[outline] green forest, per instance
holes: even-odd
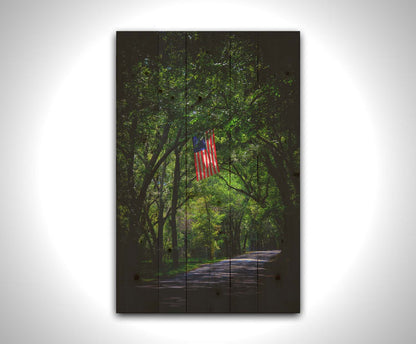
[[[140,35],[131,33],[117,36],[117,112],[116,135],[117,257],[123,278],[130,280],[149,279],[159,274],[186,270],[202,262],[232,257],[248,251],[280,249],[284,252],[298,245],[300,192],[299,78],[299,61],[292,62],[291,57],[299,51],[289,51],[291,46],[285,41],[272,43],[257,33],[168,32],[160,33],[151,32]],[[206,179],[196,181],[192,136],[210,129],[215,130],[216,151],[220,172]]]

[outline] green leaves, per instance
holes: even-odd
[[[283,231],[285,210],[292,204],[298,202],[298,191],[292,177],[299,168],[299,136],[291,114],[291,106],[297,102],[297,78],[293,72],[287,74],[285,69],[276,71],[264,63],[255,40],[243,34],[195,33],[159,33],[159,39],[146,53],[138,54],[134,63],[123,62],[119,85],[121,89],[117,103],[117,177],[118,216],[123,232],[140,231],[141,247],[150,260],[157,249],[158,230],[162,229],[163,248],[172,247],[170,236],[171,224],[166,220],[172,213],[173,180],[176,150],[180,155],[180,176],[177,205],[178,238],[183,238],[187,229],[191,255],[224,256],[230,253],[231,246],[243,249],[276,246],[276,240]],[[194,134],[215,128],[218,161],[221,173],[196,183],[191,138]],[[178,245],[183,254],[185,243],[178,240]],[[159,227],[162,218],[167,222]],[[168,123],[170,130],[164,131]],[[165,258],[169,258],[169,254],[164,252]]]

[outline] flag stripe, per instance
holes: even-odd
[[[198,172],[197,163],[197,155],[198,154],[194,153],[195,168],[196,174],[196,178],[198,182],[199,180]]]
[[[202,153],[200,152],[198,152],[199,166],[200,179],[203,179],[203,170],[202,157]]]
[[[199,154],[198,152],[193,154],[197,155],[196,156],[197,170],[198,179],[200,180],[201,178],[200,179],[200,174],[199,159]]]
[[[202,180],[204,178],[203,169],[203,163],[202,156],[202,152],[199,152],[200,169],[200,175]]]
[[[209,139],[206,131],[206,148],[207,146],[206,151],[208,162],[208,166],[209,176],[212,175],[213,175],[212,167],[212,163],[210,154]]]
[[[206,163],[207,177],[209,177],[211,175],[209,165],[208,152],[206,148],[205,153],[205,159]]]
[[[212,151],[211,136],[209,136],[209,138],[207,140],[207,144],[208,154],[210,161],[210,165],[211,175],[214,175],[216,173],[214,169],[214,163],[212,155]]]
[[[215,175],[218,172],[216,168],[216,162],[214,158],[213,149],[213,143],[212,136],[211,134],[209,142],[210,144],[210,150],[212,162],[212,168]]]
[[[206,142],[206,148],[207,146],[206,150],[207,162],[208,162],[207,164],[208,172],[209,176],[212,175],[211,166],[211,164],[209,152],[209,145],[207,139]]]
[[[205,150],[204,150],[200,152],[201,154],[202,165],[203,173],[203,177],[205,180],[206,176],[206,171],[205,156]]]
[[[207,176],[209,177],[211,174],[210,167],[209,169],[209,164],[208,147],[208,143],[205,135],[205,140],[207,148],[205,150],[205,160],[207,163]]]
[[[208,176],[211,176],[212,175],[210,167],[210,163],[209,156],[208,148],[207,146],[206,154],[207,164]]]
[[[212,139],[213,137],[213,146],[214,154],[215,158],[214,159],[217,170],[217,173],[221,172],[219,170],[219,169],[217,161],[216,149],[215,142],[215,133],[213,129]]]
[[[208,157],[207,155],[207,151],[208,150],[204,149],[204,156],[205,168],[205,172],[207,176],[208,179],[209,176],[208,160],[207,157]]]
[[[201,152],[198,152],[198,156],[199,168],[200,179],[203,179],[202,166],[202,159]]]
[[[206,165],[207,171],[207,175],[208,177],[211,176],[210,168],[209,159],[208,153],[208,149],[205,150]]]
[[[201,179],[205,179],[205,171],[204,162],[203,155],[203,151],[200,151],[199,155],[200,153],[201,169]]]

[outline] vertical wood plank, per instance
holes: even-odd
[[[117,217],[117,312],[196,312],[200,313],[247,312],[300,312],[300,260],[299,239],[300,235],[299,208],[292,208],[286,199],[287,211],[284,218],[285,234],[281,241],[281,252],[272,249],[257,238],[254,243],[250,238],[252,252],[242,252],[240,226],[234,217],[238,217],[238,206],[234,201],[233,178],[237,178],[238,171],[232,171],[233,134],[230,129],[220,128],[224,139],[221,148],[221,163],[225,165],[220,176],[209,174],[196,185],[192,146],[190,139],[197,132],[189,132],[188,127],[194,110],[204,115],[199,127],[194,125],[192,130],[209,130],[211,110],[204,105],[204,99],[212,93],[209,86],[198,72],[207,66],[197,64],[197,57],[206,56],[221,43],[224,47],[224,61],[218,65],[217,73],[228,74],[229,82],[215,91],[226,97],[226,109],[229,122],[240,117],[233,107],[233,94],[243,81],[239,80],[244,69],[235,65],[233,59],[234,37],[246,42],[256,42],[257,46],[256,72],[252,76],[259,85],[272,75],[293,74],[298,80],[300,74],[299,43],[299,33],[281,33],[271,32],[251,33],[225,32],[175,33],[184,39],[175,39],[172,32],[169,40],[164,39],[165,33],[118,33],[117,38],[117,100],[126,101],[128,106],[136,106],[134,99],[127,100],[123,90],[123,80],[139,57],[147,56],[156,60],[160,58],[164,66],[163,74],[169,73],[170,54],[172,49],[184,59],[171,69],[184,74],[183,92],[184,102],[176,105],[175,99],[168,95],[170,86],[163,80],[158,80],[156,91],[158,115],[182,108],[184,113],[186,145],[179,151],[172,154],[185,171],[185,186],[178,189],[178,199],[188,199],[191,183],[196,189],[192,192],[198,192],[198,188],[202,188],[201,203],[208,194],[214,178],[221,177],[228,185],[227,209],[223,227],[226,237],[225,249],[227,256],[224,261],[203,266],[196,270],[170,277],[162,276],[166,271],[165,259],[173,256],[175,249],[175,229],[182,243],[182,250],[178,251],[180,261],[185,262],[187,270],[191,265],[191,258],[213,258],[214,249],[208,245],[198,247],[198,242],[193,236],[193,213],[186,201],[182,206],[180,214],[169,213],[165,205],[168,190],[174,198],[175,178],[168,178],[167,164],[161,163],[152,192],[159,192],[155,200],[159,206],[157,223],[147,225],[155,229],[155,233],[145,233],[148,237],[140,238],[154,243],[156,252],[152,259],[157,281],[149,283],[142,283],[142,276],[137,271],[138,256],[143,262],[147,253],[138,251],[134,236],[130,238],[127,245],[120,243],[123,239],[119,230],[122,225]],[[300,86],[297,82],[297,98],[295,104],[287,109],[285,115],[296,135],[300,138],[299,101]],[[244,171],[249,179],[257,181],[256,188],[260,195],[259,169],[266,167],[257,154],[257,171]],[[135,125],[140,122],[140,115],[131,123],[132,129],[126,137],[132,140],[141,140],[135,133]],[[210,220],[210,209],[205,199],[207,222],[205,230],[213,231]],[[294,189],[299,190],[299,179],[294,175],[292,181]],[[117,179],[117,207],[123,195],[119,195],[120,184]],[[140,223],[135,227],[131,227],[128,233],[133,233],[145,223]],[[260,63],[268,66],[267,71],[257,69]],[[166,244],[170,231],[172,236],[170,249]],[[128,153],[127,159],[134,163],[134,153]],[[176,217],[175,226],[169,223],[169,216]],[[116,126],[124,125],[118,114]],[[187,79],[189,70],[193,73],[193,80]],[[136,245],[136,249],[130,249],[132,243]],[[134,215],[130,220],[134,224]]]

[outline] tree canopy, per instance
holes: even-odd
[[[117,239],[119,243],[120,259],[139,272],[145,261],[157,268],[171,261],[175,267],[183,260],[194,258],[210,259],[234,256],[245,251],[284,248],[285,242],[296,241],[299,229],[299,62],[290,58],[298,53],[284,37],[272,47],[266,33],[165,32],[161,33],[121,33],[118,37],[117,66]],[[193,157],[192,137],[209,129],[215,130],[217,156],[220,173],[200,181],[196,181]]]

